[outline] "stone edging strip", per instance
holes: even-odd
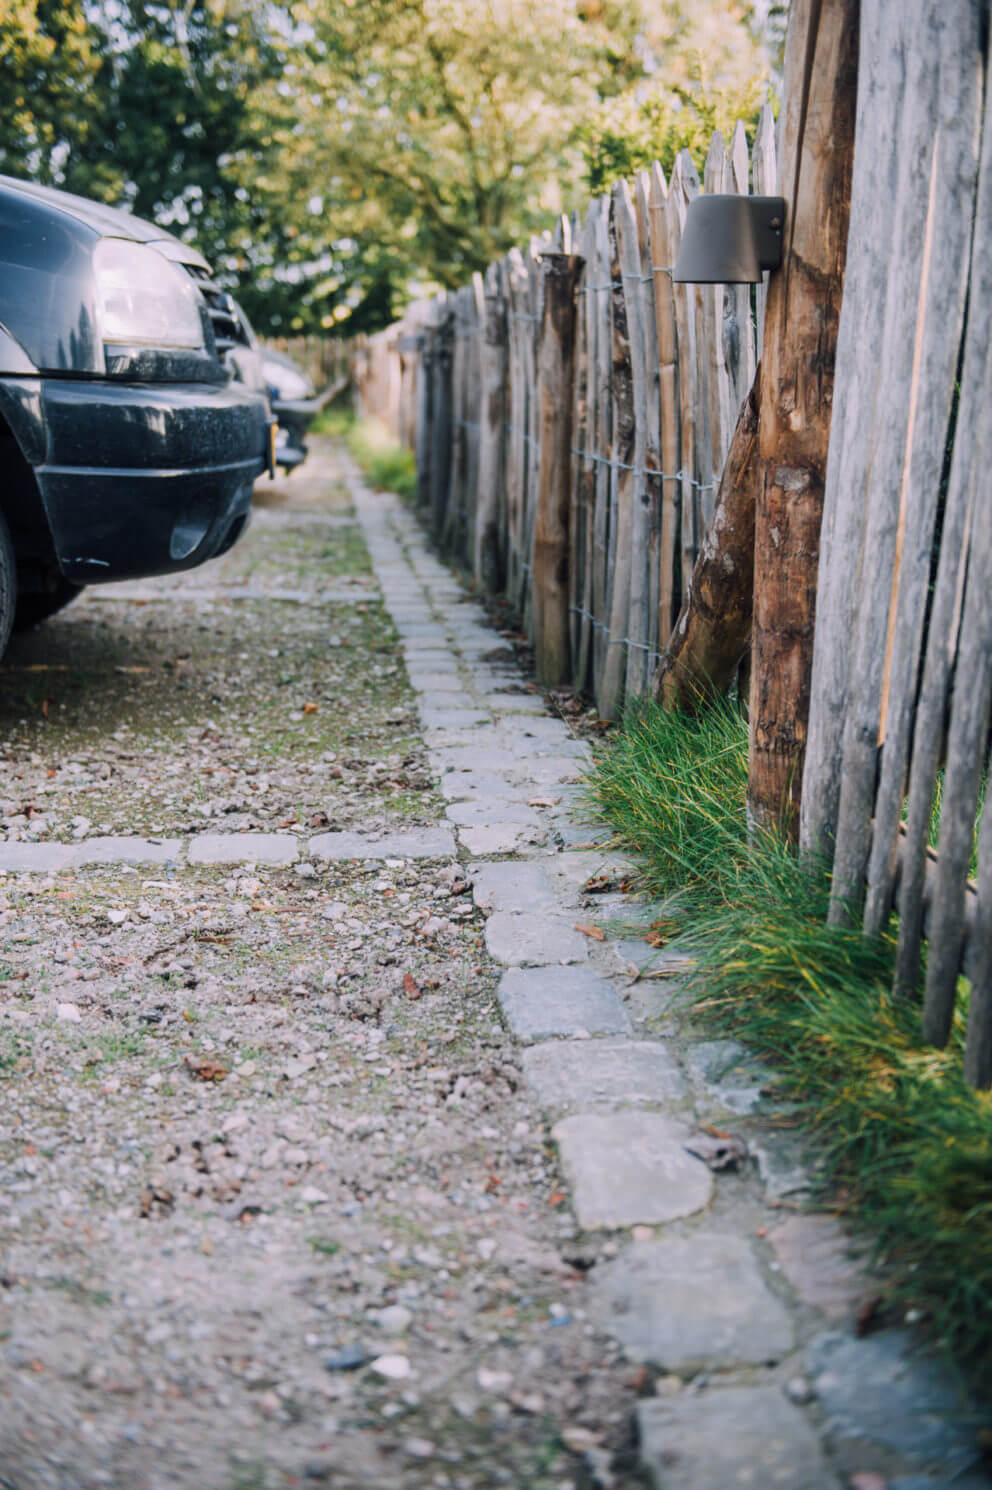
[[[721,1180],[684,1146],[698,1119],[732,1122],[759,1102],[761,1079],[718,1085],[706,1079],[707,1057],[733,1064],[730,1040],[681,1048],[675,1040],[639,1037],[626,1005],[632,972],[667,959],[640,940],[590,937],[581,927],[598,913],[630,918],[631,902],[606,895],[594,911],[583,909],[582,886],[598,871],[622,868],[623,859],[591,844],[602,832],[571,820],[586,751],[561,721],[536,713],[534,696],[519,692],[520,676],[482,610],[429,551],[418,522],[395,496],[369,493],[353,471],[350,491],[418,699],[428,749],[479,910],[487,914],[486,949],[505,969],[497,990],[507,1024],[521,1043],[524,1076],[550,1122],[580,1229],[626,1233],[630,1245],[607,1244],[615,1255],[592,1272],[586,1292],[588,1316],[638,1361],[660,1370],[666,1392],[638,1406],[641,1471],[658,1490],[723,1490],[735,1484],[776,1485],[781,1490],[835,1490],[857,1470],[873,1471],[883,1458],[900,1489],[934,1482],[911,1476],[971,1462],[972,1439],[948,1414],[951,1397],[905,1331],[890,1330],[867,1352],[851,1327],[866,1281],[848,1254],[846,1237],[833,1217],[793,1214],[781,1225],[753,1194],[733,1204],[711,1205]],[[800,1163],[774,1165],[765,1154],[766,1200],[809,1183]],[[808,1256],[828,1259],[827,1294],[822,1274],[811,1279]],[[921,1413],[938,1426],[923,1447],[918,1430]],[[768,1242],[755,1238],[755,1217],[769,1217]],[[880,1430],[879,1392],[894,1394]],[[650,983],[654,1006],[665,1004],[660,983]],[[842,1376],[829,1369],[836,1356],[845,1360]],[[683,960],[669,955],[670,971],[677,976]],[[843,1318],[847,1330],[822,1331]]]

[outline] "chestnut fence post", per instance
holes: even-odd
[[[536,664],[539,679],[546,688],[566,684],[571,676],[569,598],[569,512],[571,495],[573,388],[575,369],[576,312],[578,283],[584,260],[577,255],[556,252],[542,254],[545,269],[543,311],[538,358],[539,446],[540,457],[537,488],[532,574]]]

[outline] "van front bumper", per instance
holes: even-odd
[[[270,416],[266,399],[236,384],[135,385],[101,381],[41,378],[41,409],[45,430],[45,458],[34,470],[61,573],[74,583],[87,584],[153,575],[193,567],[230,547],[248,524],[254,480],[269,466]]]

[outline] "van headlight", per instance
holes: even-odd
[[[164,349],[201,350],[205,347],[200,298],[193,282],[180,267],[151,248],[133,241],[107,237],[99,240],[93,254],[99,321],[99,335],[104,345],[146,346]]]

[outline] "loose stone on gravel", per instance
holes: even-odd
[[[687,1154],[683,1146],[690,1133],[685,1126],[660,1114],[644,1111],[623,1111],[609,1114],[587,1113],[567,1117],[556,1123],[551,1133],[559,1148],[562,1165],[572,1187],[576,1216],[583,1229],[618,1229],[642,1223],[657,1224],[693,1214],[709,1205],[714,1189],[713,1175],[704,1164]]]
[[[675,1373],[777,1362],[794,1347],[795,1334],[788,1312],[763,1281],[751,1245],[740,1237],[693,1233],[691,1237],[671,1238],[641,1243],[595,1271],[590,1302],[591,1317],[618,1337],[631,1358]]]
[[[630,1019],[611,983],[589,966],[555,967],[510,969],[502,976],[498,991],[502,1008],[512,1031],[522,1041],[537,1041],[559,1036],[629,1034],[631,1030]]]

